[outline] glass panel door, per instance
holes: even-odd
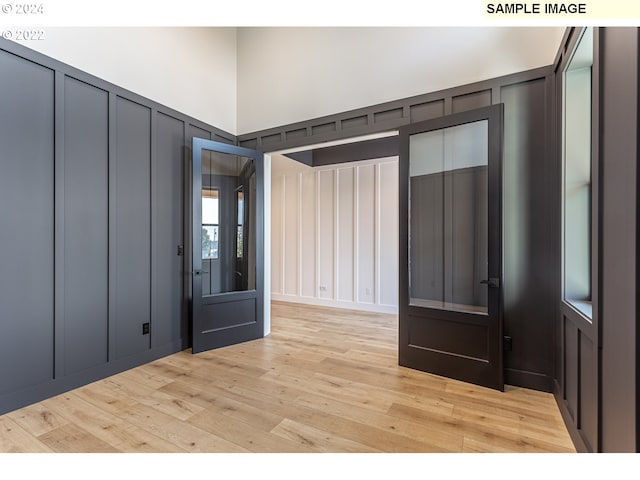
[[[399,296],[399,365],[503,390],[502,313],[502,130],[503,105],[492,106],[459,113],[405,126],[400,129],[399,200],[400,283]]]
[[[264,211],[264,173],[262,153],[253,150],[194,137],[192,164],[192,227],[191,231],[192,259],[192,349],[193,353],[262,337],[264,329]]]

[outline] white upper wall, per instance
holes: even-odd
[[[122,87],[236,135],[237,120],[236,115],[237,82],[236,56],[236,28],[193,28],[171,27],[167,28],[115,27],[51,27],[46,29],[46,39],[42,41],[19,42],[26,46]]]
[[[443,89],[546,65],[552,63],[564,31],[559,27],[290,27],[47,27],[45,41],[22,42],[28,47],[234,134],[241,134]]]
[[[560,27],[531,28],[527,27],[406,27],[276,27],[254,28],[238,28],[238,134],[246,133],[430,92],[552,64],[565,29]]]

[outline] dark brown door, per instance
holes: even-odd
[[[399,331],[399,359],[400,365],[497,389],[503,390],[502,307],[502,190],[501,169],[502,147],[502,104],[447,116],[403,127],[400,132],[400,254]]]
[[[199,138],[193,138],[192,180],[192,349],[194,353],[263,337],[264,328],[264,290],[263,267],[264,261],[263,204],[263,154],[253,150]]]

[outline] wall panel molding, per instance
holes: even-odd
[[[370,134],[395,130],[404,125],[456,112],[496,103],[493,92],[497,87],[525,82],[529,80],[548,76],[552,72],[551,65],[465,85],[379,104],[304,121],[239,135],[238,139],[239,145],[267,152],[274,152],[291,148],[350,138]]]

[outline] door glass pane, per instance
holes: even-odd
[[[409,195],[409,265],[410,305],[487,314],[488,288],[482,281],[488,279],[488,122],[484,120],[458,126],[417,134],[410,136],[409,170],[410,174]]]
[[[202,282],[203,296],[255,289],[255,232],[250,231],[255,228],[255,165],[251,159],[203,150],[202,162]]]

